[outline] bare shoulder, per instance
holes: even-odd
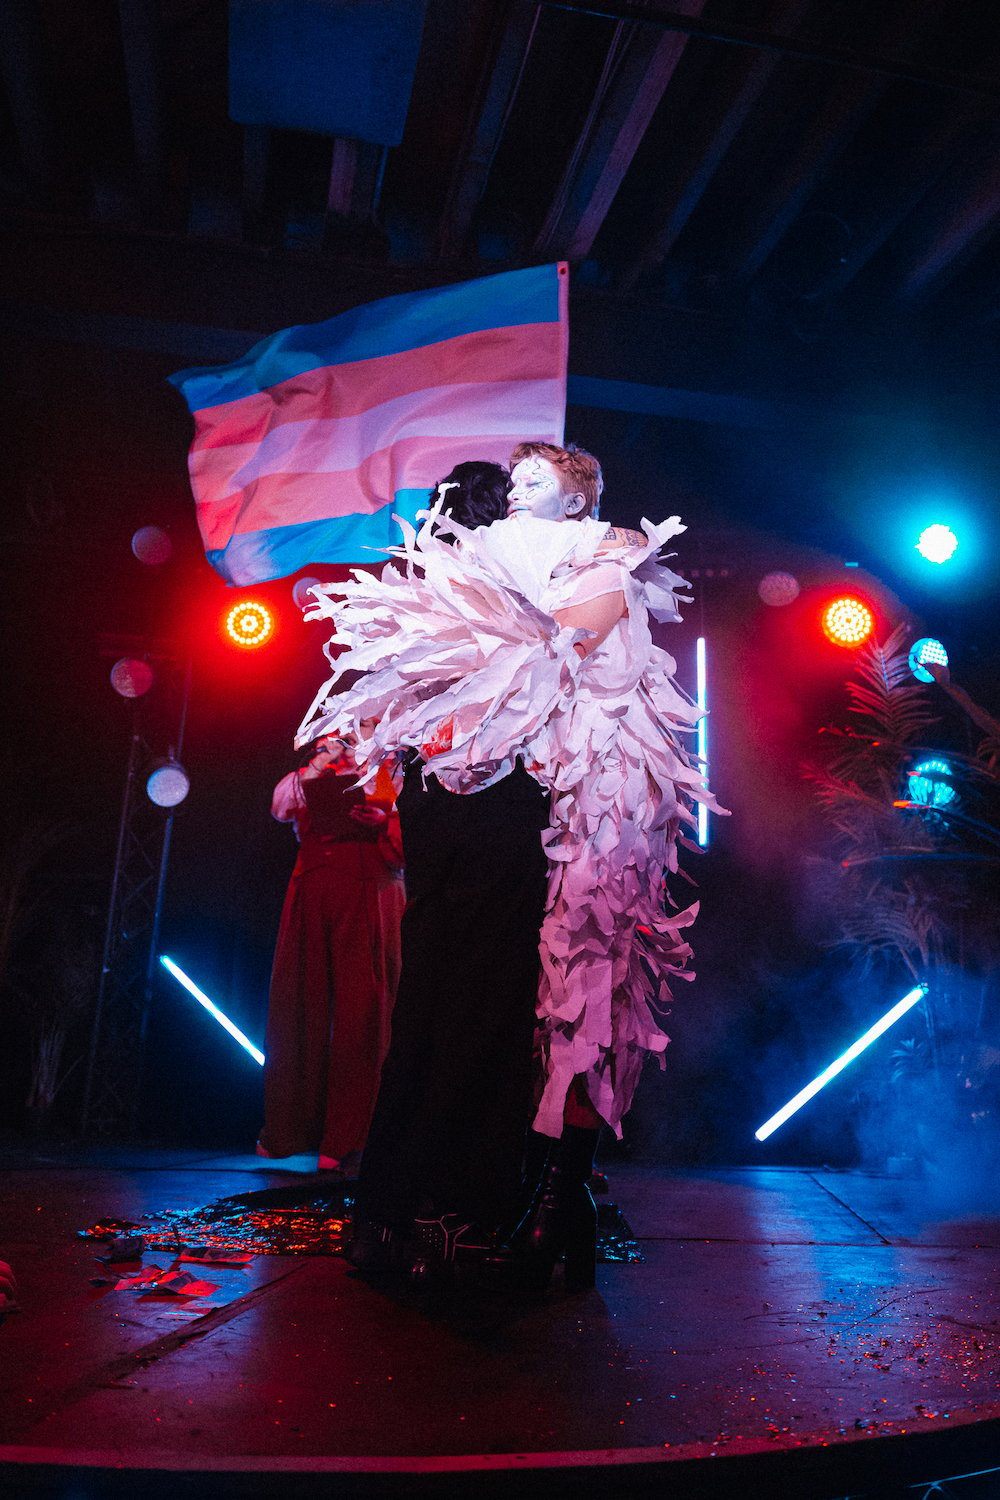
[[[610,550],[639,545],[646,546],[647,538],[643,533],[624,527],[610,525],[601,543],[600,550]]]

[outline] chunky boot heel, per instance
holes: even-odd
[[[345,1257],[355,1268],[363,1272],[376,1272],[402,1269],[404,1248],[402,1236],[390,1226],[368,1218],[363,1214],[356,1214],[351,1239],[344,1251]]]
[[[523,1289],[538,1294],[549,1285],[556,1262],[565,1256],[565,1283],[567,1291],[582,1291],[595,1286],[597,1212],[588,1186],[598,1131],[567,1125],[561,1138],[554,1142],[540,1183],[536,1200],[512,1238],[509,1255]]]
[[[597,1216],[596,1207],[588,1187],[585,1185],[574,1212],[572,1224],[568,1232],[564,1256],[564,1281],[567,1292],[579,1292],[592,1289],[596,1283],[596,1256]]]

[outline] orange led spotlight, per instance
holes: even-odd
[[[874,618],[869,608],[858,598],[851,596],[841,596],[826,606],[822,614],[822,627],[825,635],[834,644],[849,648],[859,647],[870,637],[874,628]]]
[[[245,598],[228,609],[223,620],[223,633],[228,642],[243,650],[255,650],[267,644],[273,637],[275,629],[275,619],[270,609],[259,600]]]

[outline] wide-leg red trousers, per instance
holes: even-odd
[[[400,924],[405,900],[403,880],[387,866],[375,842],[339,842],[305,835],[284,903],[272,972],[265,1050],[265,1122],[260,1142],[273,1157],[317,1152],[340,1160],[364,1147],[388,1043],[400,961]]]

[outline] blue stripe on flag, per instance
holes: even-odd
[[[324,322],[288,328],[259,342],[241,359],[229,365],[192,368],[167,377],[182,392],[192,412],[254,395],[299,374],[325,366],[387,356],[498,326],[559,322],[559,267],[552,263],[444,287],[391,297],[361,306]]]
[[[289,575],[308,565],[317,563],[352,564],[383,561],[386,549],[399,544],[403,537],[392,516],[397,515],[414,522],[418,511],[429,506],[430,490],[422,488],[397,491],[394,500],[373,513],[361,513],[234,535],[225,548],[207,552],[207,559],[228,584],[242,587]]]

